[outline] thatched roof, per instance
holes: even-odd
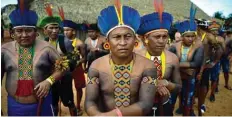
[[[86,21],[89,23],[95,23],[98,15],[99,15],[101,10],[106,7],[113,4],[113,0],[34,0],[31,4],[31,9],[35,10],[38,14],[40,18],[46,16],[45,10],[44,9],[44,5],[47,3],[51,3],[53,7],[54,14],[58,15],[58,10],[57,6],[62,6],[64,10],[66,19],[70,19],[78,23],[82,23]],[[190,4],[191,4],[190,0],[164,0],[164,3],[165,11],[171,13],[174,17],[174,21],[181,20],[182,20],[189,16],[189,14]],[[125,5],[131,6],[139,11],[141,16],[145,14],[151,13],[154,12],[153,1],[154,0],[121,0],[121,2]],[[198,8],[196,16],[196,18],[199,18],[210,19],[210,17],[200,9]]]

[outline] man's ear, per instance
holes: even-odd
[[[142,40],[144,40],[144,44],[147,45],[148,43],[148,35],[144,35]]]
[[[75,29],[74,31],[73,29],[72,34],[76,36],[77,35],[77,31]]]
[[[48,27],[44,27],[43,29],[43,33],[46,35],[47,35],[47,31],[46,28]]]

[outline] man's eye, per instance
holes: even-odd
[[[16,32],[22,32],[22,30],[16,30]]]
[[[163,36],[163,39],[166,39],[167,37],[168,36]]]
[[[158,39],[162,36],[153,36],[157,39]]]
[[[34,30],[32,29],[25,29],[25,32],[32,32]]]
[[[113,36],[113,38],[120,38],[120,36],[116,35],[118,36]]]

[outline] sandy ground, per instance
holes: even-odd
[[[216,101],[212,103],[212,102],[209,101],[209,96],[207,97],[206,102],[207,110],[205,114],[203,115],[210,116],[220,116],[224,115],[231,116],[232,114],[232,95],[232,91],[230,91],[224,88],[224,79],[222,73],[220,76],[219,91],[219,92],[220,93],[216,94]],[[1,104],[2,110],[5,116],[6,114],[7,116],[7,94],[5,90],[5,77],[2,83],[3,85],[1,89]],[[62,105],[61,105],[62,107],[61,111],[62,109],[61,115],[68,116],[69,114],[69,112],[68,108],[67,108]],[[84,95],[81,103],[81,107],[83,110],[84,103]],[[197,104],[195,104],[194,107],[195,112],[197,115]],[[73,86],[74,92],[74,96],[76,97],[76,94],[75,89]],[[230,77],[230,83],[232,86],[232,77]],[[178,103],[177,101],[176,107],[175,110],[177,107]],[[85,115],[86,117],[86,115],[85,111],[83,115]],[[75,99],[75,105],[76,103],[76,98]],[[84,94],[85,96],[85,92],[84,90]],[[196,101],[197,103],[197,100]]]
[[[232,91],[230,91],[224,88],[224,78],[222,74],[220,74],[219,91],[218,95],[217,93],[216,96],[216,101],[212,103],[212,102],[209,101],[209,94],[206,100],[206,108],[207,110],[205,114],[203,115],[210,116],[223,116],[221,115],[228,116],[232,116]],[[5,78],[4,78],[2,83],[1,92],[1,108],[5,116],[6,114],[7,116],[7,94],[5,88]],[[62,105],[62,109],[61,115],[68,116],[70,115],[69,112],[68,108],[67,108]],[[83,109],[84,103],[85,94],[85,90],[84,88],[84,92],[81,104],[81,108]],[[73,84],[73,88],[75,99],[75,105],[76,103],[76,94],[74,85]],[[194,106],[195,114],[197,114],[197,103]],[[230,76],[230,81],[229,83],[232,87],[232,76]],[[178,102],[177,103],[175,107],[177,108]],[[86,116],[86,115],[85,111],[83,115]],[[195,101],[197,102],[197,100]]]

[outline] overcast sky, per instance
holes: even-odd
[[[217,11],[219,11],[223,12],[224,15],[227,16],[231,13],[232,13],[232,0],[190,0],[205,12],[209,15],[211,16]],[[16,4],[17,2],[17,0],[1,0],[1,7],[2,7],[8,4]],[[175,0],[177,1],[179,0]],[[165,3],[165,0],[164,1]]]

